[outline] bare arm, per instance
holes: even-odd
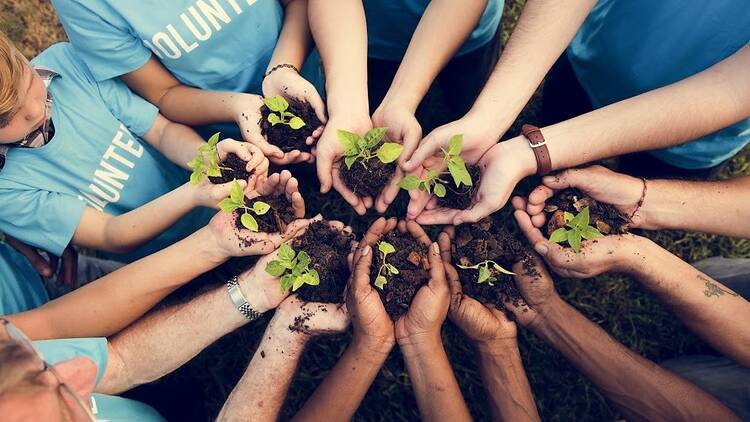
[[[491,344],[484,344],[478,343],[479,357],[479,368],[489,400],[490,407],[494,420],[511,421],[540,421],[529,383],[522,363],[517,341],[513,340],[497,341]]]
[[[301,68],[309,51],[312,40],[307,15],[307,6],[308,0],[282,0],[285,8],[284,23],[272,57],[267,69],[270,69],[276,65],[285,63],[294,65],[297,69]]]

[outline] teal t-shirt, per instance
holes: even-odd
[[[393,61],[401,61],[406,51],[413,34],[430,0],[363,0],[367,24],[368,46],[368,56],[377,59]],[[489,42],[495,34],[503,13],[504,0],[488,0],[485,10],[478,24],[456,54],[457,57],[475,50]],[[451,22],[445,22],[448,31]]]
[[[70,44],[62,43],[50,47],[33,60],[34,65],[47,67],[59,73],[50,83],[49,90],[53,97],[52,118],[56,133],[49,143],[39,148],[11,148],[8,152],[5,166],[0,175],[0,230],[29,244],[59,255],[69,243],[80,221],[84,208],[89,206],[115,216],[128,212],[178,187],[187,181],[187,172],[171,162],[140,138],[153,124],[158,111],[153,105],[133,93],[118,78],[97,82],[76,55]],[[193,211],[156,239],[128,255],[110,255],[114,260],[130,261],[162,249],[205,225],[214,211],[200,208]]]
[[[39,307],[50,300],[42,279],[26,258],[6,243],[0,241],[0,315],[7,315],[22,312]]]
[[[745,0],[696,1],[692,0],[600,0],[582,26],[569,47],[567,53],[579,81],[588,94],[594,107],[602,107],[687,78],[719,62],[737,51],[750,42],[750,4]],[[750,118],[689,143],[652,152],[658,158],[677,167],[695,169],[712,167],[731,157],[750,141]]]
[[[83,338],[79,339],[64,339],[36,341],[35,345],[48,363],[53,364],[80,356],[91,359],[97,366],[98,370],[96,383],[99,383],[105,372],[108,361],[108,346],[106,338]],[[166,420],[157,411],[144,403],[120,397],[101,394],[92,394],[92,410],[96,420],[116,422],[161,422]]]
[[[263,76],[271,57],[283,23],[283,8],[278,0],[209,0],[205,1],[185,0],[149,0],[127,1],[99,0],[53,0],[52,2],[69,38],[90,70],[95,80],[102,81],[134,71],[143,66],[153,53],[176,78],[185,84],[205,89],[239,92],[259,92]]]

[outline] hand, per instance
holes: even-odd
[[[565,248],[558,244],[548,241],[539,229],[532,224],[532,220],[525,210],[528,206],[523,198],[515,197],[512,202],[515,209],[514,216],[521,230],[535,249],[545,260],[556,273],[564,277],[575,278],[590,278],[609,271],[631,272],[639,265],[643,258],[642,252],[645,239],[631,234],[611,235],[594,240],[584,240],[581,244],[580,252],[576,252],[569,248]]]
[[[264,79],[262,85],[263,95],[266,97],[282,96],[288,98],[294,98],[300,101],[308,103],[313,109],[317,117],[324,126],[327,121],[327,117],[325,111],[325,105],[315,86],[308,81],[295,70],[286,68],[279,68]],[[312,145],[322,132],[323,126],[320,126],[307,141],[308,145]]]
[[[636,208],[643,192],[644,183],[641,179],[612,171],[602,166],[596,165],[587,168],[579,169],[569,169],[557,174],[542,178],[542,184],[533,190],[530,194],[525,208],[534,226],[541,227],[546,223],[546,216],[544,210],[547,200],[554,196],[557,191],[568,188],[577,188],[595,200],[614,205],[623,215],[631,216]],[[639,227],[645,225],[641,214],[637,213],[633,216],[631,227]]]
[[[527,264],[520,262],[513,264],[512,271],[516,273],[514,279],[524,301],[514,303],[510,301],[505,302],[506,308],[513,313],[515,321],[525,327],[532,327],[538,324],[546,313],[547,308],[562,302],[554,287],[553,280],[541,260],[536,254],[532,254],[533,267],[529,268]]]
[[[449,316],[451,320],[465,335],[480,346],[509,341],[516,343],[516,337],[517,333],[516,324],[508,319],[504,312],[493,306],[486,306],[474,299],[463,294],[460,280],[457,271],[451,264],[451,231],[440,233],[439,243],[448,281],[451,297]]]
[[[339,305],[335,304],[313,303],[305,302],[299,299],[296,295],[292,295],[283,301],[277,310],[274,319],[278,318],[284,321],[288,321],[284,328],[292,330],[307,337],[339,333],[345,331],[349,324],[349,316],[345,304]]]
[[[35,248],[8,235],[5,235],[5,242],[27,258],[31,264],[41,277],[46,278],[52,278],[57,272],[59,263],[62,259],[62,265],[58,277],[57,282],[62,285],[75,286],[77,281],[77,271],[78,253],[72,245],[68,245],[64,250],[62,256],[58,257],[48,252],[45,252],[49,259],[45,258],[39,249]]]
[[[496,145],[483,156],[479,162],[482,174],[480,184],[474,198],[474,204],[467,210],[457,210],[442,208],[434,208],[423,211],[415,219],[421,224],[451,224],[456,225],[476,222],[490,215],[504,206],[518,182],[525,176],[532,174],[536,171],[536,163],[533,153],[526,143],[516,138]],[[464,157],[468,164],[472,163],[468,157]]]
[[[369,116],[349,116],[343,117],[331,116],[313,152],[316,157],[316,165],[322,193],[327,193],[333,186],[355,210],[359,215],[363,215],[373,202],[372,198],[361,198],[355,194],[346,186],[341,178],[340,171],[344,149],[339,140],[337,131],[341,129],[363,134],[373,128]]]
[[[383,101],[373,115],[372,120],[374,127],[383,127],[387,128],[386,138],[393,142],[398,142],[402,143],[404,148],[398,161],[400,165],[405,159],[404,157],[409,157],[418,146],[422,135],[422,129],[419,123],[416,119],[413,110],[403,105],[390,103]],[[404,176],[403,170],[399,166],[392,178],[375,201],[375,207],[378,212],[383,213],[398,195],[400,189],[399,183]]]
[[[287,200],[290,202],[294,211],[294,217],[298,219],[304,218],[305,214],[305,202],[299,191],[299,183],[288,170],[284,170],[280,173],[275,173],[268,177],[266,181],[260,186],[250,192],[246,192],[246,196],[251,199],[262,196],[276,196],[285,195]]]
[[[269,162],[260,149],[260,148],[247,142],[240,142],[229,138],[221,141],[217,144],[217,151],[220,161],[224,161],[229,154],[234,154],[247,163],[245,170],[251,174],[247,181],[249,189],[253,189],[256,184],[262,184],[266,179],[269,167]]]

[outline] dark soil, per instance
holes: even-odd
[[[366,167],[359,161],[355,162],[348,170],[342,161],[341,173],[344,183],[356,194],[360,196],[369,196],[373,198],[377,197],[387,184],[392,177],[396,170],[396,161],[385,165],[377,157],[366,161]]]
[[[268,233],[277,233],[285,231],[287,225],[291,222],[295,220],[294,214],[294,210],[290,201],[283,195],[277,195],[273,196],[263,196],[252,199],[245,197],[245,204],[250,208],[254,202],[261,201],[269,204],[272,208],[265,214],[260,216],[252,214],[258,223],[259,228],[259,232]],[[245,229],[240,220],[243,210],[239,210],[235,212],[235,226],[240,229]]]
[[[494,261],[507,270],[511,271],[514,263],[521,261],[532,266],[530,251],[526,243],[516,234],[496,222],[490,217],[469,225],[461,225],[457,227],[453,255],[454,264],[470,266],[489,260]],[[523,304],[523,300],[512,276],[500,273],[492,269],[490,264],[491,275],[498,281],[478,283],[478,270],[457,268],[462,286],[463,293],[485,304],[492,305],[501,310],[506,310],[505,303],[509,301],[516,306]]]
[[[375,289],[379,294],[386,310],[391,320],[395,321],[408,311],[410,305],[419,288],[429,281],[429,265],[427,249],[408,234],[402,234],[394,230],[382,239],[396,247],[396,252],[388,255],[386,261],[394,266],[399,270],[399,274],[388,276],[388,282],[382,290],[373,285]],[[375,244],[372,249],[374,254],[371,270],[371,279],[373,284],[382,263],[382,255]]]
[[[622,214],[612,205],[597,201],[587,196],[579,190],[574,188],[570,188],[561,191],[547,201],[547,205],[545,208],[548,218],[548,222],[546,226],[546,236],[549,237],[554,230],[565,225],[564,212],[569,212],[576,215],[580,210],[588,206],[590,213],[590,225],[597,228],[603,235],[627,233],[630,222],[629,217]]]
[[[302,236],[295,240],[292,246],[296,251],[303,250],[308,253],[311,259],[310,268],[317,270],[320,277],[320,284],[316,286],[304,285],[297,290],[298,297],[307,302],[336,303],[343,303],[343,295],[350,273],[347,259],[354,236],[331,228],[328,222],[320,221],[310,225]]]
[[[278,124],[274,126],[267,120],[270,110],[264,104],[261,108],[261,119],[259,123],[261,128],[262,135],[265,136],[268,142],[278,147],[284,152],[289,152],[295,150],[299,150],[305,152],[310,152],[313,147],[305,142],[317,128],[321,126],[321,123],[312,107],[307,102],[303,102],[293,98],[286,98],[289,105],[288,111],[300,118],[305,122],[305,126],[296,130],[285,124]]]
[[[213,176],[209,176],[210,182],[214,184],[221,184],[230,182],[234,180],[247,180],[251,175],[253,173],[246,171],[247,162],[243,160],[238,156],[236,154],[230,153],[223,162],[220,163],[222,176],[218,177]]]
[[[471,186],[463,185],[457,189],[454,183],[452,177],[448,174],[449,183],[445,184],[447,192],[443,198],[437,198],[437,202],[439,207],[462,210],[467,209],[473,204],[474,196],[479,187],[481,176],[481,168],[477,165],[468,165],[467,169],[471,176],[473,183]]]

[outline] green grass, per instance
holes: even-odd
[[[708,349],[635,281],[620,275],[613,274],[586,280],[557,280],[556,286],[564,298],[617,339],[643,356],[656,361]],[[521,331],[520,346],[525,366],[543,419],[551,421],[592,421],[613,420],[618,417],[595,388],[578,374],[561,356],[532,334]],[[209,412],[216,412],[246,367],[269,317],[225,337],[164,381],[136,392],[135,397],[164,401],[166,387],[184,392],[201,388],[205,392]],[[358,421],[407,421],[419,419],[416,404],[401,355],[395,350],[382,369],[356,415]],[[21,45],[25,54],[32,56],[54,41],[65,38],[47,3],[40,0],[11,0],[0,6],[0,28]],[[295,412],[336,362],[348,343],[349,334],[316,339],[309,347],[302,361],[301,368],[288,395],[282,419],[286,419]],[[711,256],[750,257],[750,241],[723,237],[673,231],[644,233],[683,259],[691,261]],[[444,343],[470,409],[477,420],[490,420],[473,348],[450,323],[446,323],[443,332]],[[315,179],[313,172],[301,179],[303,192],[311,213],[321,212],[328,218],[344,221],[358,231],[363,231],[376,216],[372,213],[360,219],[337,194],[320,195],[314,184],[304,182]],[[750,148],[745,148],[722,173],[723,178],[750,174]],[[506,1],[502,39],[506,41],[524,1]],[[537,94],[522,115],[524,120],[533,121],[541,97]],[[388,214],[403,215],[406,199],[402,196]],[[527,192],[535,184],[528,179],[517,188],[518,193]],[[184,399],[167,405],[173,408],[190,407]],[[508,216],[508,209],[500,211]]]

